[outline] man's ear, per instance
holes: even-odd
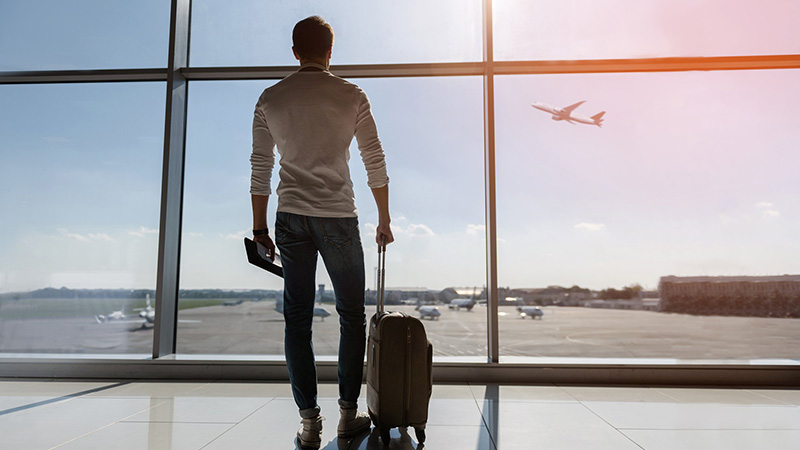
[[[297,53],[294,46],[292,46],[292,50],[294,57],[298,60],[300,60],[300,57]]]
[[[332,55],[332,45],[328,50],[327,55],[327,59],[330,60]]]

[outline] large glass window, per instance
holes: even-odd
[[[482,80],[477,77],[354,80],[369,94],[387,158],[390,180],[392,223],[396,241],[387,252],[387,300],[389,308],[400,309],[416,315],[418,303],[431,309],[438,308],[444,314],[427,327],[438,356],[485,356],[485,308],[477,307],[471,311],[448,311],[445,302],[452,298],[453,286],[480,297],[485,278],[485,265],[481,96]],[[249,235],[252,223],[249,192],[252,111],[259,95],[271,82],[193,82],[190,87],[186,167],[186,186],[181,265],[181,290],[178,347],[180,353],[283,354],[283,322],[275,307],[282,297],[282,280],[247,264],[241,239]],[[377,252],[374,235],[377,213],[355,141],[351,146],[351,169],[362,232],[367,278],[367,313],[373,314]],[[315,349],[319,355],[335,355],[338,348],[338,326],[330,282],[320,260],[316,284],[325,286],[320,293],[320,306],[331,313],[331,317],[318,319],[315,329]],[[270,198],[269,220],[273,220],[277,197]],[[278,181],[277,167],[273,175],[273,193]]]
[[[168,50],[170,1],[164,0],[110,1],[88,0],[35,0],[4,0],[0,5],[0,71],[135,68],[165,67],[167,60]]]
[[[164,120],[163,100],[165,87],[163,83],[130,83],[126,84],[14,85],[0,86],[0,227],[0,353],[148,353],[152,347],[152,325],[139,312],[146,312],[148,298],[154,302]]]
[[[485,111],[483,77],[437,76],[406,78],[419,62],[438,75],[453,67],[434,64],[483,61],[483,0],[295,2],[192,0],[191,66],[226,68],[213,76],[247,77],[245,66],[295,66],[290,32],[297,21],[318,13],[336,29],[333,65],[363,64],[366,78],[354,80],[369,94],[387,156],[395,243],[389,247],[387,261],[387,307],[423,317],[438,360],[486,361],[485,122],[495,119],[500,350],[504,361],[534,358],[798,359],[800,324],[800,274],[796,235],[799,223],[796,144],[800,139],[794,112],[800,100],[800,69],[607,73],[564,75],[502,75],[495,77],[495,111]],[[90,69],[119,69],[120,76],[136,78],[139,68],[165,68],[169,47],[169,0],[127,2],[10,0],[0,2],[0,72],[33,71],[26,84],[0,86],[0,354],[67,353],[134,355],[150,353],[152,345],[165,115],[165,82],[95,83]],[[242,241],[251,229],[249,188],[252,112],[260,92],[275,81],[197,81],[200,72],[189,72],[187,129],[174,128],[166,140],[187,133],[180,264],[179,285],[177,352],[196,355],[266,355],[283,359],[282,280],[247,264]],[[730,5],[719,0],[655,2],[625,0],[564,2],[499,0],[492,1],[495,61],[622,59],[613,70],[640,70],[638,58],[773,55],[795,55],[800,3],[789,1]],[[376,281],[376,210],[356,144],[351,144],[351,165],[366,259],[368,315],[373,313]],[[338,325],[330,283],[321,260],[318,268],[319,306],[331,315],[315,324],[315,347],[321,359],[333,359],[338,347]],[[77,84],[44,84],[51,70],[71,70]],[[559,117],[570,104],[582,119]],[[730,58],[751,65],[771,58]],[[268,218],[274,221],[277,198],[271,197]]]
[[[191,65],[196,67],[213,66],[247,66],[292,65],[297,63],[292,54],[292,29],[300,19],[319,14],[333,26],[336,38],[333,50],[333,64],[360,64],[479,61],[482,57],[481,34],[481,0],[411,0],[400,2],[353,0],[334,2],[311,0],[284,2],[279,6],[273,3],[256,0],[229,2],[222,0],[194,0],[192,6]]]
[[[556,60],[748,55],[793,54],[798,53],[796,31],[800,23],[800,4],[791,0],[764,2],[744,1],[733,3],[723,0],[682,0],[662,1],[612,0],[599,2],[592,0],[550,1],[506,0],[495,0],[494,5],[494,27],[495,59],[500,60]]]
[[[792,113],[800,100],[800,70],[571,75],[504,76],[496,77],[498,260],[501,290],[500,335],[502,356],[636,357],[641,358],[719,359],[798,358],[800,320],[787,309],[781,313],[770,310],[771,296],[790,295],[791,288],[770,286],[764,298],[752,297],[756,307],[746,310],[728,305],[738,299],[716,294],[695,299],[704,303],[703,310],[668,309],[659,298],[658,286],[662,276],[709,276],[708,283],[724,281],[712,277],[796,274],[800,271],[796,231],[800,225],[797,172],[800,156],[793,150],[800,138]],[[536,109],[544,103],[561,108],[584,100],[572,113],[589,117],[606,110],[601,127],[555,119],[555,114]],[[531,320],[536,311],[522,317],[516,307],[541,308],[542,320]],[[737,291],[744,303],[751,294]]]

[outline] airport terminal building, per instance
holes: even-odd
[[[684,277],[670,276],[662,277],[659,284],[661,303],[661,311],[701,315],[728,315],[758,317],[800,317],[800,275],[782,275],[780,276],[750,276]]]

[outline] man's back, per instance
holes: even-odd
[[[353,137],[357,137],[371,186],[385,185],[388,180],[386,176],[383,154],[367,96],[355,85],[335,76],[315,65],[308,65],[263,92],[257,104],[254,125],[254,136],[258,126],[263,127],[262,136],[265,142],[254,141],[254,154],[263,154],[273,141],[277,146],[281,161],[278,210],[303,215],[325,217],[357,217],[352,183],[349,170],[349,147]]]

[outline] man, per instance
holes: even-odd
[[[361,386],[366,341],[364,301],[365,273],[353,188],[348,166],[350,142],[356,138],[379,215],[375,242],[392,243],[388,205],[388,179],[383,152],[367,96],[359,87],[328,72],[334,36],[332,27],[319,17],[313,16],[298,22],[293,31],[293,53],[300,63],[299,70],[263,92],[257,103],[254,114],[251,188],[254,241],[264,244],[273,255],[275,246],[268,235],[266,214],[276,145],[280,156],[280,178],[275,226],[275,242],[280,252],[284,273],[285,352],[294,399],[299,409],[303,425],[296,435],[301,448],[318,449],[321,443],[322,418],[317,401],[317,382],[312,341],[312,331],[317,255],[321,254],[333,285],[340,322],[340,338],[338,368],[340,419],[337,429],[338,437],[352,437],[370,428],[370,417],[357,411],[357,401]]]

